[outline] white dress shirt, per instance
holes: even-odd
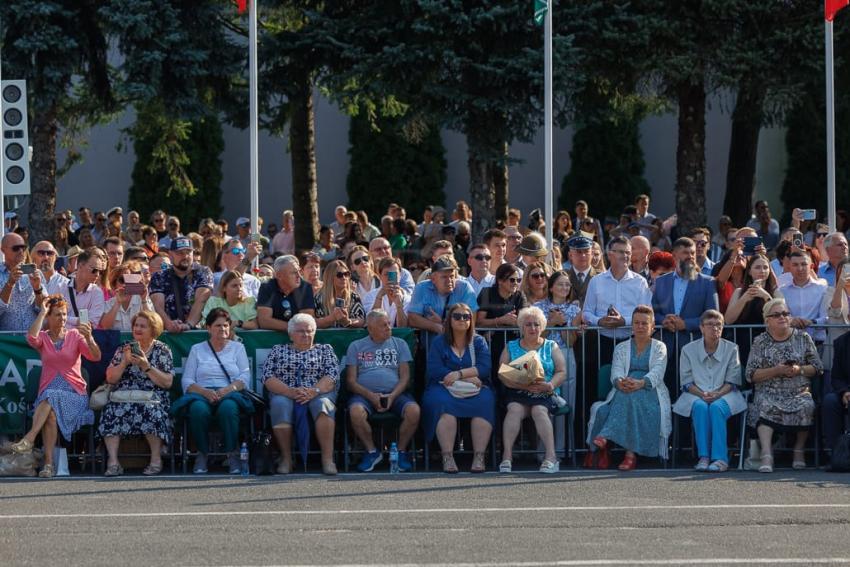
[[[481,283],[477,281],[471,273],[466,279],[473,288],[477,297],[481,290],[485,288],[492,287],[495,283],[495,275],[489,273],[482,279]]]
[[[793,281],[779,288],[785,299],[786,304],[792,317],[797,317],[811,320],[815,324],[827,324],[827,313],[823,299],[828,286],[826,280],[810,278],[804,286],[797,286]],[[825,329],[817,329],[807,328],[806,332],[816,341],[824,341],[826,337]]]
[[[615,279],[610,270],[592,277],[588,286],[582,313],[583,319],[590,325],[598,325],[599,319],[606,316],[609,306],[613,306],[625,320],[625,326],[615,329],[603,329],[599,331],[601,335],[611,338],[624,339],[629,337],[631,333],[630,329],[632,314],[635,307],[640,304],[651,305],[651,293],[645,278],[628,269],[620,280]]]

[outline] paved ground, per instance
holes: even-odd
[[[549,477],[534,474],[494,475],[343,475],[330,479],[315,475],[283,477],[138,477],[0,481],[0,563],[4,565],[206,565],[337,564],[604,565],[617,564],[795,564],[850,563],[850,477],[815,471],[779,471],[771,475],[738,472],[712,477],[681,471],[649,471],[625,475],[606,471],[573,471]]]

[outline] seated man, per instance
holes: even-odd
[[[352,428],[367,450],[357,468],[362,472],[370,472],[382,459],[382,453],[376,448],[368,419],[371,414],[391,412],[402,420],[398,436],[399,459],[398,466],[401,471],[411,471],[413,466],[407,447],[419,424],[420,408],[407,390],[410,382],[410,364],[412,357],[407,342],[391,335],[391,326],[387,313],[377,309],[369,312],[366,319],[368,336],[350,343],[347,353],[347,386],[351,395],[348,405]]]
[[[211,295],[213,284],[213,277],[210,269],[193,261],[193,248],[192,241],[183,235],[172,239],[169,249],[170,268],[166,270],[158,270],[152,275],[149,291],[155,310],[161,317],[168,332],[177,333],[194,329],[201,320],[204,305]]]
[[[436,259],[432,266],[430,275],[428,280],[418,283],[415,288],[408,309],[408,322],[411,327],[438,334],[443,332],[443,320],[448,308],[457,303],[465,303],[474,313],[478,308],[476,297],[472,287],[465,279],[458,279],[457,264],[452,255],[446,254]]]
[[[844,430],[845,422],[850,404],[850,331],[837,338],[833,344],[834,353],[830,377],[832,390],[824,396],[821,410],[824,436],[827,449],[831,451],[839,437]]]

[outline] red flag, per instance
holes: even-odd
[[[236,0],[237,8],[239,13],[242,14],[247,10],[247,4],[248,0]],[[828,5],[830,2],[830,0],[827,0]],[[845,0],[845,6],[847,2]]]
[[[825,0],[825,19],[832,22],[837,12],[846,7],[850,1],[850,0]]]

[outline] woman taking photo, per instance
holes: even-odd
[[[769,259],[765,255],[757,254],[747,259],[743,280],[740,287],[734,290],[728,304],[725,316],[725,324],[752,325],[765,325],[762,313],[765,303],[776,297],[783,297],[778,288],[777,280],[770,267]],[[734,341],[738,346],[742,362],[747,360],[754,337],[762,331],[751,328],[741,328],[735,330]]]
[[[66,329],[67,313],[67,304],[61,296],[54,295],[44,298],[39,314],[27,333],[27,343],[40,354],[42,365],[41,374],[31,429],[11,448],[14,453],[27,453],[32,451],[37,437],[41,432],[44,451],[44,466],[38,477],[49,478],[55,476],[55,466],[53,462],[53,451],[56,445],[59,431],[67,441],[80,427],[94,423],[94,413],[89,409],[85,381],[81,374],[81,356],[92,361],[100,361],[101,354],[98,346],[92,338],[90,324],[80,322],[75,329]],[[41,330],[46,319],[47,329]]]
[[[726,317],[726,312],[730,304],[734,292],[744,286],[744,277],[747,264],[747,258],[741,253],[742,243],[736,241],[731,249],[726,252],[712,270],[712,275],[716,280],[718,295],[719,309]]]
[[[458,303],[449,308],[444,323],[444,332],[432,341],[427,358],[427,384],[422,403],[425,439],[427,443],[431,443],[436,434],[441,450],[443,471],[447,473],[457,473],[458,469],[453,455],[458,418],[471,418],[471,432],[474,451],[471,472],[480,473],[485,471],[485,454],[495,422],[495,398],[490,377],[491,364],[489,348],[484,338],[475,333],[474,315],[466,304]],[[458,382],[466,382],[478,388],[478,392],[468,397],[455,397],[450,390]]]
[[[322,289],[315,298],[317,327],[321,329],[334,327],[339,328],[358,328],[363,326],[365,322],[365,312],[358,294],[352,291],[350,283],[351,273],[342,260],[334,260],[327,265],[324,271]]]
[[[609,461],[607,450],[608,443],[612,441],[626,450],[625,456],[618,468],[623,472],[636,468],[637,454],[649,457],[661,456],[666,459],[668,454],[668,440],[671,429],[671,406],[669,394],[664,382],[667,359],[667,350],[663,342],[652,338],[654,330],[654,313],[651,307],[639,304],[634,310],[632,320],[633,335],[631,339],[616,345],[612,361],[611,380],[613,386],[605,401],[593,403],[591,410],[587,441],[591,451],[598,451],[597,468],[607,468]],[[588,453],[584,466],[592,465],[593,453]]]
[[[103,315],[99,325],[101,329],[112,329],[127,332],[132,332],[132,318],[141,311],[155,311],[148,293],[149,275],[144,274],[141,265],[138,261],[128,261],[118,266],[109,273],[109,287],[114,293],[113,297],[107,300]],[[128,287],[125,278],[128,274],[132,277],[138,276],[139,282]]]
[[[218,288],[217,295],[209,298],[204,307],[202,315],[205,319],[212,310],[220,308],[229,313],[233,327],[249,330],[258,329],[256,303],[256,298],[245,295],[242,274],[236,271],[227,271],[222,276]]]
[[[193,469],[194,475],[207,473],[207,456],[209,452],[209,430],[214,417],[223,436],[223,448],[228,456],[228,467],[230,474],[239,474],[241,470],[239,454],[239,428],[240,412],[250,414],[254,412],[253,403],[239,392],[249,386],[250,376],[250,365],[244,345],[240,341],[230,340],[232,320],[226,309],[215,308],[206,315],[205,322],[209,334],[208,340],[194,345],[189,352],[181,382],[184,394],[175,404],[173,414],[187,413],[190,434],[198,450]]]
[[[162,470],[161,447],[170,443],[172,435],[169,392],[173,379],[173,357],[168,346],[157,340],[163,329],[162,320],[156,312],[146,310],[137,312],[131,319],[133,340],[126,342],[117,349],[106,372],[106,381],[114,386],[108,403],[103,407],[97,434],[103,438],[108,454],[105,476],[111,477],[123,475],[123,469],[118,460],[118,452],[121,438],[141,435],[145,437],[151,451],[149,463],[141,473],[148,476],[158,475]],[[147,396],[147,401],[119,401],[129,396],[138,396],[142,392]]]
[[[546,318],[540,308],[532,307],[521,310],[518,317],[521,338],[510,341],[500,356],[500,364],[506,364],[533,351],[538,354],[544,371],[544,382],[521,386],[505,387],[503,398],[506,405],[506,414],[503,425],[503,459],[499,466],[499,471],[504,473],[512,471],[512,449],[523,420],[529,416],[533,419],[537,434],[541,440],[545,449],[544,459],[539,469],[540,473],[554,473],[559,471],[559,463],[555,450],[554,430],[551,418],[557,409],[556,397],[560,395],[560,387],[567,377],[564,355],[554,341],[542,337],[546,324]]]
[[[769,300],[763,307],[763,313],[766,324],[766,332],[755,338],[748,359],[745,374],[747,381],[754,384],[754,393],[747,416],[748,426],[755,429],[758,435],[761,448],[760,472],[769,473],[773,471],[772,438],[774,430],[796,434],[793,450],[793,469],[805,469],[804,448],[814,416],[815,404],[811,394],[811,381],[824,371],[813,341],[808,333],[791,327],[789,310],[783,298]]]

